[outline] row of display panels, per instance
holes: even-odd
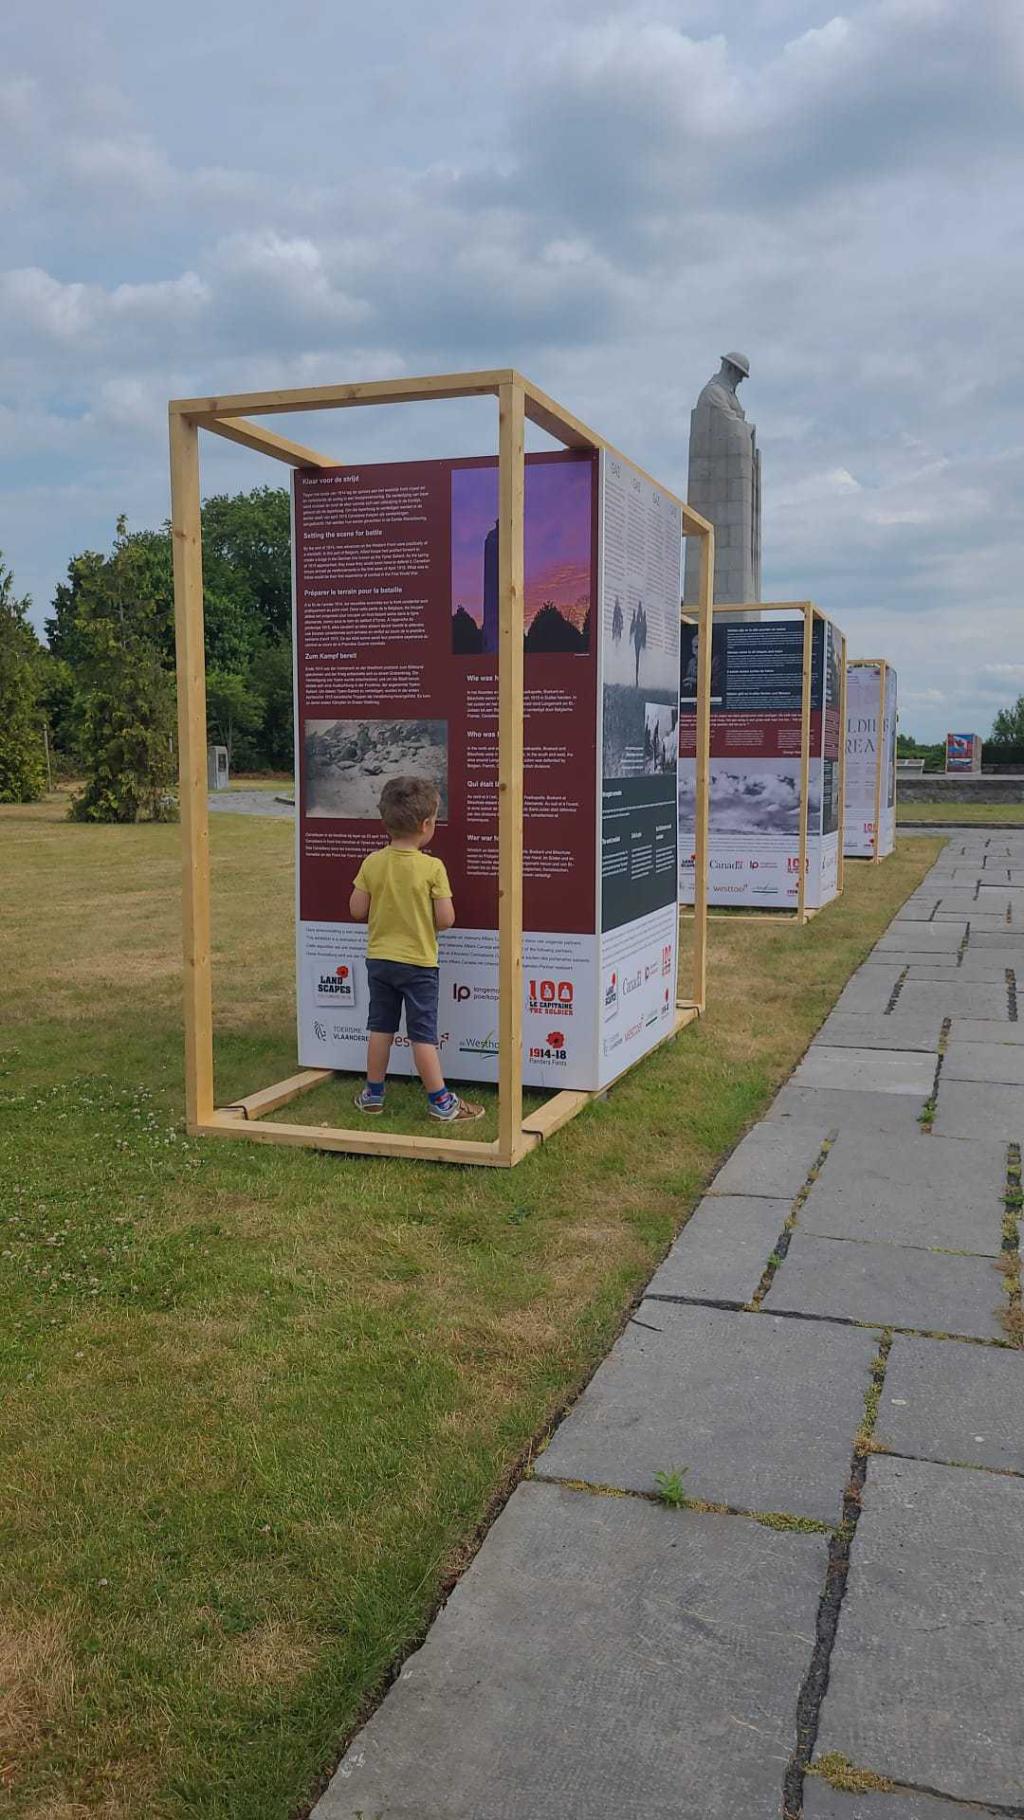
[[[377,805],[386,778],[412,772],[436,783],[441,805],[433,850],[447,865],[458,922],[440,941],[440,1047],[453,1078],[495,1080],[497,1059],[497,464],[487,457],[296,472],[293,496],[297,854],[297,997],[300,1063],[356,1071],[365,1061],[365,926],[348,920],[347,899],[360,861],[385,840]],[[524,1082],[544,1088],[600,1089],[661,1039],[673,1016],[677,989],[677,902],[693,902],[697,629],[679,621],[681,547],[678,509],[641,473],[617,458],[571,451],[527,456],[524,519]],[[820,909],[839,889],[840,638],[828,620],[813,618],[806,803],[801,788],[804,615],[714,626],[712,655],[709,902],[734,906],[795,908],[799,890],[801,816],[807,812],[805,906]],[[848,717],[847,852],[872,831],[871,755],[879,746],[866,670]],[[893,673],[881,750],[888,754],[896,721]],[[412,1055],[401,1037],[392,1060],[397,1071],[412,1072]]]

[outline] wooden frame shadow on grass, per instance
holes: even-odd
[[[808,834],[808,795],[811,730],[811,694],[814,621],[830,624],[840,643],[840,668],[838,790],[840,808],[836,897],[841,896],[844,888],[843,811],[845,800],[846,748],[845,733],[846,711],[847,646],[845,635],[812,601],[714,603],[711,614],[800,613],[803,617],[799,830],[797,907],[792,911],[707,909],[707,879],[701,878],[700,841],[695,839],[695,867],[694,906],[680,905],[680,920],[702,917],[697,897],[703,883],[703,917],[762,923],[780,922],[803,925],[819,913],[819,907],[806,905]],[[701,725],[698,715],[697,828],[699,836],[701,795],[700,754]],[[706,856],[709,806],[705,779],[703,847]],[[697,616],[692,606],[683,606],[682,621],[695,624]],[[705,684],[700,672],[704,639],[698,649],[698,695]],[[709,659],[707,709],[710,720],[710,663]]]
[[[632,462],[513,369],[171,400],[169,414],[183,871],[185,1006],[186,1120],[189,1133],[352,1153],[511,1168],[597,1096],[583,1091],[559,1091],[524,1119],[522,1084],[522,981],[524,472],[526,419],[568,447],[598,451]],[[218,1109],[214,1092],[204,637],[199,430],[207,431],[296,468],[336,468],[338,461],[250,421],[251,415],[486,396],[497,398],[499,494],[498,758],[499,778],[498,851],[498,1137],[492,1142],[260,1121],[332,1076],[332,1070],[307,1069]],[[706,635],[700,640],[693,976],[690,997],[679,997],[669,1039],[704,1011],[706,990],[706,867],[713,530],[709,523],[663,486],[659,491],[680,510],[680,535],[701,539],[701,596],[694,613]]]

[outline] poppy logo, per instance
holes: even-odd
[[[548,1031],[546,1041],[554,1050],[564,1050],[566,1041],[564,1034],[559,1030]]]

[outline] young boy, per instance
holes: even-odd
[[[436,786],[421,777],[403,776],[391,779],[382,791],[378,807],[391,844],[369,855],[359,868],[350,900],[350,914],[355,921],[368,921],[367,969],[369,984],[367,1079],[354,1104],[365,1114],[381,1114],[390,1052],[404,1004],[407,1033],[416,1067],[427,1094],[429,1115],[444,1122],[467,1122],[483,1117],[484,1108],[461,1099],[446,1086],[437,1047],[438,981],[437,931],[452,928],[456,916],[444,863],[420,851],[433,839],[440,798]]]

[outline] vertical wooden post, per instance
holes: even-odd
[[[522,959],[524,636],[524,392],[520,382],[499,386],[499,513],[498,536],[499,580],[498,685],[498,902],[499,1002],[498,1147],[502,1161],[510,1165],[523,1153],[522,1114],[522,1022],[523,1000]]]
[[[702,1014],[705,1008],[707,992],[707,922],[709,807],[710,706],[713,623],[714,532],[710,527],[701,537],[698,592],[698,661],[695,742],[695,789],[693,998]]]
[[[840,721],[838,787],[839,806],[837,868],[837,891],[841,894],[844,888],[845,866],[845,826],[846,804],[845,800],[847,721],[847,640],[843,634],[841,658],[839,715]]]
[[[198,427],[182,413],[170,412],[171,507],[178,693],[180,808],[182,831],[186,1122],[190,1131],[211,1118],[213,1111],[212,994],[211,984],[208,823],[206,757],[206,709]]]
[[[799,825],[797,918],[802,924],[805,920],[808,847],[808,808],[811,720],[811,698],[814,610],[812,603],[805,603],[802,676],[800,816]]]

